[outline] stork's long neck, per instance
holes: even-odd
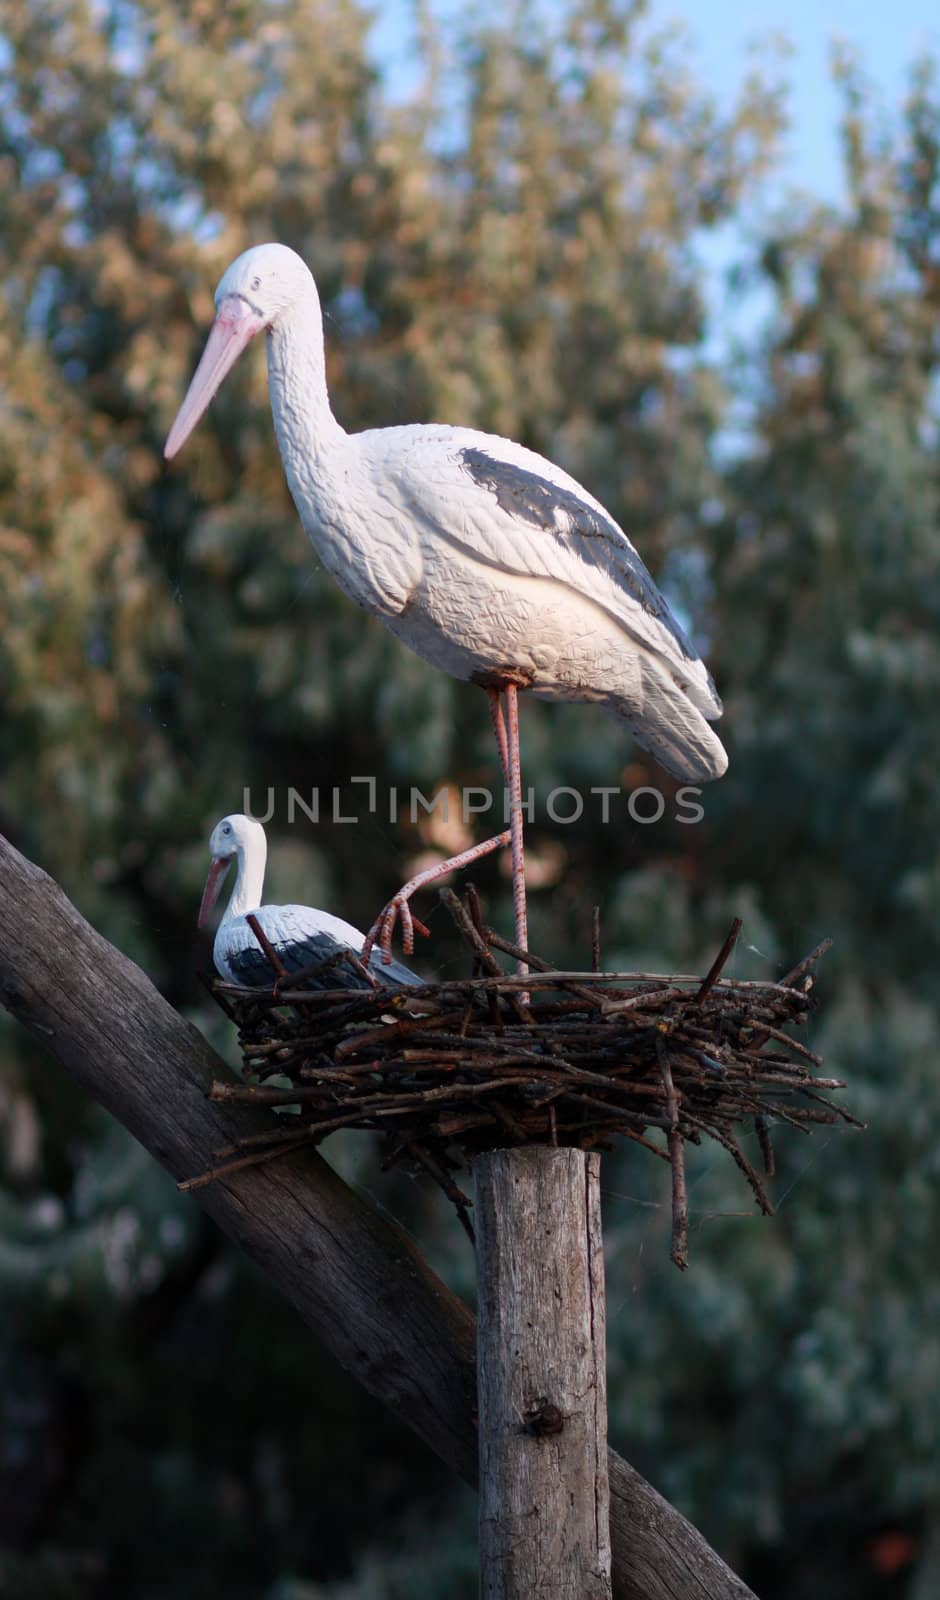
[[[233,918],[255,910],[261,905],[266,861],[266,844],[263,838],[251,839],[237,847],[237,871],[233,891],[222,922],[227,923]]]
[[[301,474],[329,472],[330,460],[347,436],[332,414],[327,387],[322,315],[315,289],[311,284],[311,293],[279,318],[267,334],[269,390],[278,444],[295,501],[302,486]]]

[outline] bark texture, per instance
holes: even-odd
[[[471,1483],[477,1480],[475,1321],[470,1309],[434,1275],[406,1234],[348,1186],[314,1152],[304,1152],[234,1174],[198,1192],[198,1202],[269,1276],[339,1362],[424,1439],[443,1461]],[[205,1095],[211,1079],[232,1075],[199,1032],[166,1003],[141,970],[106,941],[84,920],[55,882],[0,837],[0,1001],[62,1066],[123,1124],[177,1180],[205,1171],[218,1147],[265,1124],[258,1114],[210,1102]],[[611,1453],[609,1459],[615,1600],[755,1600],[751,1591],[730,1571],[695,1528],[627,1464]]]
[[[482,1154],[474,1163],[478,1285],[478,1381],[481,1596],[486,1600],[610,1600],[611,1580],[607,1446],[604,1279],[599,1183],[600,1156],[572,1149],[531,1146]]]

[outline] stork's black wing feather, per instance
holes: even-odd
[[[526,467],[499,458],[478,447],[464,447],[459,453],[461,463],[477,484],[491,491],[502,509],[572,550],[588,565],[605,572],[651,617],[672,635],[682,654],[691,662],[698,657],[639,556],[614,520],[585,498]]]
[[[350,962],[339,958],[346,947],[327,933],[323,933],[300,940],[273,943],[272,947],[286,972],[293,977],[303,972],[305,985],[311,989],[328,988],[369,989],[367,981]],[[271,987],[277,975],[267,957],[255,944],[227,954],[226,960],[235,982],[246,987]],[[421,980],[399,961],[383,966],[379,952],[372,951],[369,968],[383,986],[394,989],[420,984]]]

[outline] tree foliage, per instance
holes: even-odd
[[[532,828],[534,944],[551,957],[583,961],[597,898],[610,959],[683,967],[713,953],[735,911],[746,916],[739,970],[779,971],[829,932],[820,1039],[870,1131],[781,1144],[780,1218],[752,1220],[735,1174],[704,1163],[694,1182],[694,1268],[682,1279],[666,1264],[660,1175],[628,1155],[607,1158],[612,1436],[768,1596],[901,1594],[912,1560],[929,1586],[939,1433],[930,1243],[936,1217],[935,971],[940,907],[937,800],[937,317],[940,294],[940,95],[930,62],[913,71],[908,102],[890,125],[879,121],[857,63],[840,58],[847,205],[769,207],[737,280],[761,286],[773,312],[731,362],[718,358],[706,321],[701,238],[751,212],[772,169],[784,103],[772,77],[750,81],[730,108],[701,87],[680,38],[630,0],[493,8],[449,28],[419,11],[407,91],[372,61],[369,13],[351,0],[243,0],[227,7],[165,0],[10,0],[0,45],[0,826],[221,1040],[194,974],[208,954],[192,931],[210,823],[273,788],[271,898],[308,898],[365,925],[418,852],[444,847],[438,825],[364,815],[354,828],[330,820],[329,789],[371,772],[379,788],[487,782],[493,766],[483,697],[434,673],[346,603],[314,561],[291,508],[273,441],[260,356],[227,383],[182,462],[166,470],[160,447],[207,330],[216,278],[245,245],[278,237],[309,259],[323,292],[333,404],[349,428],[431,418],[490,428],[540,449],[583,480],[618,515],[707,646],[724,696],[732,766],[697,827],[640,825],[619,809]],[[347,1595],[473,1593],[470,1501],[446,1499],[431,1462],[344,1384],[154,1170],[3,1029],[0,1272],[11,1313],[1,1339],[2,1583],[24,1595]],[[555,786],[663,782],[595,712],[524,705],[525,766],[540,800]],[[379,1175],[365,1144],[338,1143],[334,1158],[409,1221],[451,1281],[472,1288],[467,1252],[434,1195]],[[322,822],[288,826],[283,797],[321,786]],[[493,864],[479,875],[495,918],[508,917],[506,881]],[[729,459],[719,430],[744,409],[747,444]],[[428,968],[454,959],[446,928],[435,915]]]

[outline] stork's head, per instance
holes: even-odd
[[[312,298],[316,305],[316,291],[313,276],[297,253],[275,242],[245,250],[226,270],[215,293],[216,317],[202,356],[166,442],[164,453],[168,460],[180,450],[244,348],[258,332],[271,327],[300,300]]]
[[[218,822],[213,829],[209,841],[211,863],[204,890],[198,918],[198,927],[204,926],[219,894],[229,866],[233,859],[239,858],[243,861],[247,857],[264,865],[267,849],[265,832],[261,824],[244,814],[230,814]]]

